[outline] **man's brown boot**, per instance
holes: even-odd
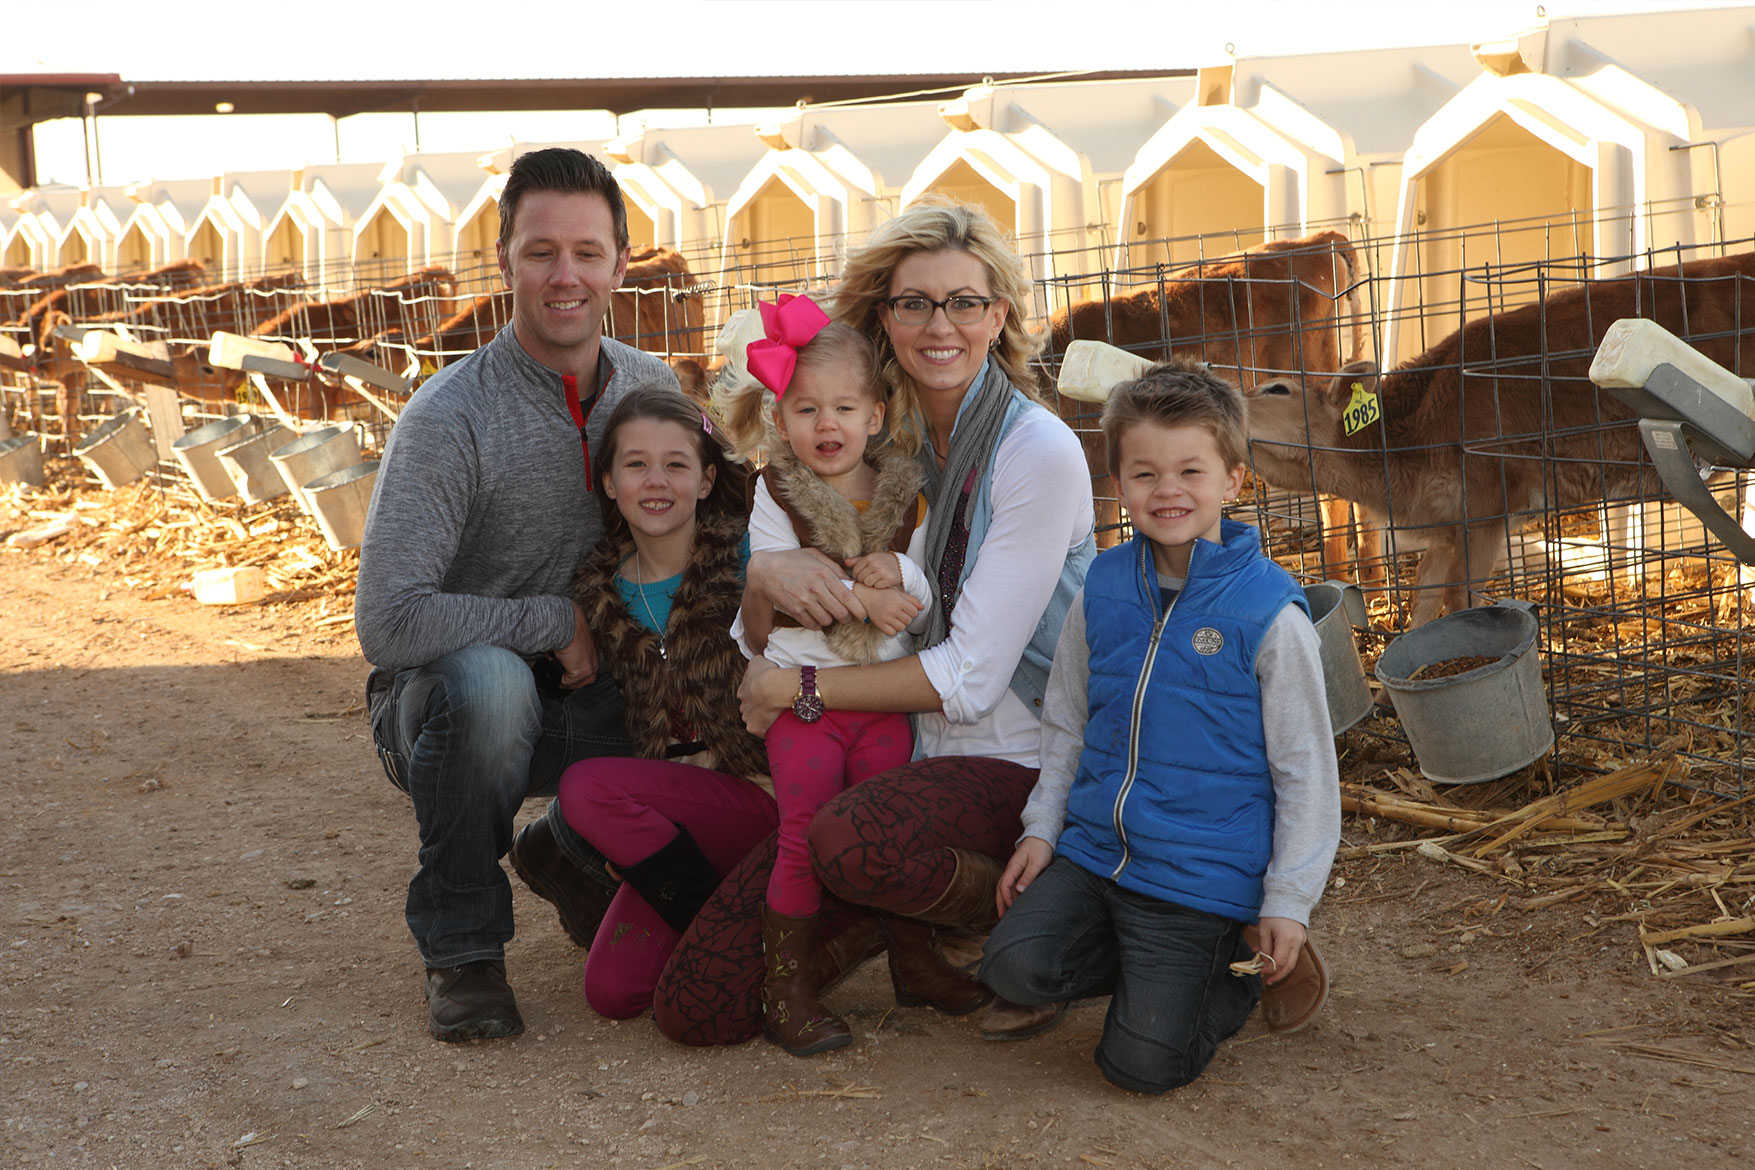
[[[765,972],[762,993],[764,1012],[763,1035],[795,1056],[807,1056],[851,1044],[853,1035],[845,1021],[823,1008],[818,999],[815,937],[816,917],[792,918],[780,914],[771,907],[763,905]]]
[[[931,1006],[948,1015],[959,1016],[976,1010],[992,999],[992,992],[976,979],[949,966],[940,956],[932,944],[932,926],[919,920],[892,915],[878,915],[878,923],[889,944],[888,957],[896,1003],[902,1006]]]
[[[504,960],[477,960],[454,967],[426,969],[426,993],[429,1009],[429,1030],[435,1039],[447,1042],[500,1038],[519,1035],[525,1028],[513,994],[506,980]]]

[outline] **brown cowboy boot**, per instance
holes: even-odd
[[[875,919],[866,913],[833,938],[818,943],[815,958],[816,985],[819,997],[831,991],[867,961],[885,952],[887,945]]]
[[[762,994],[764,1010],[763,1035],[795,1056],[808,1056],[852,1043],[852,1033],[844,1020],[823,1008],[818,999],[815,935],[816,917],[789,918],[763,905],[765,972]]]
[[[956,867],[950,882],[938,898],[925,909],[912,913],[911,917],[939,926],[970,928],[977,931],[991,930],[998,920],[996,888],[1004,866],[982,852],[946,846],[955,859]]]
[[[901,1006],[931,1006],[948,1015],[959,1016],[976,1010],[992,999],[992,992],[976,979],[949,966],[932,946],[932,926],[919,920],[880,913],[878,923],[889,944],[888,959],[896,1001]]]

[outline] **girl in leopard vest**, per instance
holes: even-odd
[[[867,617],[817,630],[804,629],[766,605],[746,604],[733,631],[746,653],[801,670],[801,692],[765,737],[780,819],[778,845],[764,908],[763,1035],[795,1055],[809,1055],[851,1043],[849,1025],[821,1005],[815,979],[816,926],[824,895],[811,869],[806,836],[811,818],[823,803],[849,786],[910,761],[913,743],[909,719],[900,713],[824,712],[812,685],[817,668],[885,661],[911,653],[911,633],[923,628],[933,589],[920,565],[926,528],[920,469],[905,444],[883,436],[886,402],[870,341],[850,328],[832,323],[810,297],[782,295],[777,303],[758,305],[765,336],[749,344],[745,362],[749,374],[718,394],[728,430],[740,453],[767,463],[755,487],[750,523],[751,552],[813,548],[841,566]],[[888,938],[899,1001],[959,1008],[966,983],[930,950],[928,932],[903,929]]]
[[[720,877],[774,830],[777,818],[762,741],[745,731],[735,695],[745,660],[728,632],[737,611],[747,550],[743,475],[700,407],[672,388],[633,390],[618,403],[606,426],[595,476],[607,533],[574,578],[574,598],[596,642],[601,670],[614,675],[626,702],[626,732],[638,758],[592,758],[573,765],[561,777],[558,802],[570,826],[605,855],[624,880],[595,936],[585,967],[584,990],[591,1007],[609,1018],[630,1018],[646,1011],[664,963]]]

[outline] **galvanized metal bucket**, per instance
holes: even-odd
[[[311,511],[331,548],[339,550],[358,546],[361,541],[379,463],[373,461],[354,465],[324,475],[303,485],[302,493],[309,502]]]
[[[209,423],[188,432],[173,442],[172,449],[174,456],[190,477],[202,497],[210,502],[236,495],[239,487],[219,460],[219,453],[255,433],[257,420],[249,414],[239,414]]]
[[[1505,600],[1493,606],[1469,609],[1443,617],[1398,637],[1386,647],[1377,664],[1376,675],[1391,696],[1423,775],[1435,782],[1453,784],[1477,783],[1506,775],[1535,761],[1552,749],[1554,736],[1535,643],[1540,628],[1529,602]],[[1422,668],[1465,657],[1485,657],[1489,662],[1461,673],[1416,678]]]
[[[1319,639],[1327,705],[1333,734],[1338,736],[1353,726],[1372,710],[1373,700],[1353,633],[1353,626],[1365,626],[1368,622],[1363,596],[1357,586],[1346,582],[1332,580],[1308,586],[1304,590]]]
[[[41,485],[44,480],[42,450],[38,434],[28,433],[0,440],[0,483],[22,483],[33,486]]]
[[[157,455],[140,409],[130,408],[118,414],[94,430],[75,449],[74,454],[109,488],[113,489],[138,480],[157,465]]]
[[[219,450],[217,459],[236,486],[239,494],[246,503],[254,504],[286,494],[289,489],[270,459],[272,451],[285,444],[292,433],[282,426],[276,426]]]
[[[352,427],[334,425],[323,427],[300,436],[272,451],[270,459],[305,511],[315,517],[315,512],[303,490],[303,486],[330,473],[360,464],[362,458],[357,433]]]

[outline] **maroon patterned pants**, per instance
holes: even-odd
[[[909,764],[849,789],[827,802],[811,822],[809,837],[813,865],[826,893],[819,929],[820,939],[830,939],[859,917],[861,906],[906,915],[925,909],[942,895],[956,867],[948,847],[978,850],[1005,862],[1021,832],[1020,813],[1037,777],[1036,770],[1001,760],[967,757],[943,757]],[[655,1017],[663,1034],[681,1043],[700,1046],[745,1042],[760,1033],[763,964],[761,910],[777,848],[772,836],[734,867],[685,933],[661,975],[654,998]]]

